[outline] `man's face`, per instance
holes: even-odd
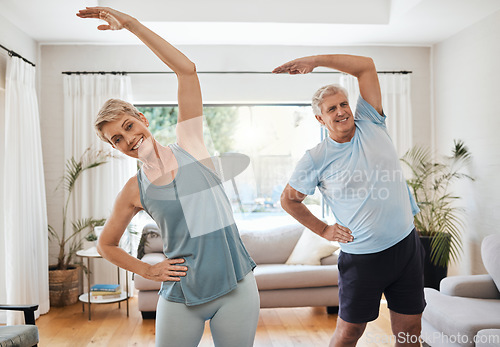
[[[106,138],[113,147],[128,156],[135,158],[143,157],[152,150],[152,135],[148,129],[147,119],[140,113],[141,119],[125,114],[121,118],[103,125],[102,132]]]
[[[329,130],[328,131],[331,138],[338,142],[348,142],[354,136],[355,128],[354,118],[348,102],[347,97],[341,92],[324,97],[323,102],[321,105],[321,115],[316,115],[316,119]]]

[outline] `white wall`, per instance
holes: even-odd
[[[461,274],[484,272],[479,253],[479,244],[486,234],[499,233],[500,215],[500,182],[497,178],[500,167],[500,117],[498,110],[500,71],[500,41],[497,36],[500,31],[500,11],[499,11],[433,47],[433,66],[434,74],[436,147],[441,154],[449,153],[454,139],[462,139],[469,147],[473,156],[471,171],[476,177],[476,182],[459,186],[459,192],[465,195],[464,203],[468,211],[466,216],[467,224],[465,235],[466,245],[463,260],[455,271]]]
[[[49,224],[59,228],[61,221],[62,194],[54,191],[63,170],[63,78],[62,71],[169,71],[149,50],[142,46],[66,45],[43,45],[41,51],[43,65],[41,73],[42,86],[41,105],[42,132]],[[422,47],[322,47],[254,46],[188,46],[179,48],[196,63],[198,71],[270,71],[275,67],[287,61],[301,56],[324,53],[344,53],[372,56],[379,70],[412,70],[412,90],[414,121],[414,140],[419,143],[428,143],[430,139],[430,48]],[[243,101],[250,102],[303,101],[308,102],[314,91],[321,85],[337,81],[338,75],[281,76],[265,75],[233,75],[215,76],[200,75],[205,102],[220,102]],[[175,75],[167,75],[132,75],[135,101],[143,102],[176,102]]]
[[[37,65],[38,49],[37,42],[32,39],[6,19],[0,15],[0,44],[9,49],[14,51]],[[4,132],[5,126],[5,83],[6,67],[8,56],[6,50],[0,49],[0,129]],[[4,141],[4,134],[2,133],[0,137],[0,198],[3,198],[3,180],[5,167],[3,163],[5,146]],[[3,231],[3,225],[4,221],[3,208],[0,208],[0,252],[3,252],[3,232],[15,232],[13,231]],[[0,271],[0,302],[5,302],[5,284],[4,271]],[[0,312],[0,323],[5,322],[3,318],[5,312]],[[3,257],[0,257],[0,269],[4,269]]]

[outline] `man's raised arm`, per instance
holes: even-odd
[[[295,59],[280,66],[273,70],[273,73],[303,74],[312,72],[317,67],[328,67],[355,76],[358,80],[361,95],[365,101],[374,107],[379,114],[382,114],[382,101],[380,87],[376,69],[373,60],[368,57],[339,54],[333,54],[329,55],[321,55],[311,56]]]

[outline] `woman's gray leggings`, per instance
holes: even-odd
[[[156,316],[156,347],[170,346],[175,347],[197,347],[202,337],[206,320],[210,320],[211,333],[216,347],[252,347],[257,327],[260,305],[259,294],[253,272],[249,272],[244,279],[238,282],[238,286],[227,294],[205,304],[190,306],[180,303],[168,301],[160,297],[158,302]]]

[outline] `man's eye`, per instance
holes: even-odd
[[[127,125],[127,129],[130,130],[132,127],[132,123],[130,123]]]
[[[119,143],[120,139],[121,138],[116,138],[118,139],[115,139],[114,143],[117,144]]]

